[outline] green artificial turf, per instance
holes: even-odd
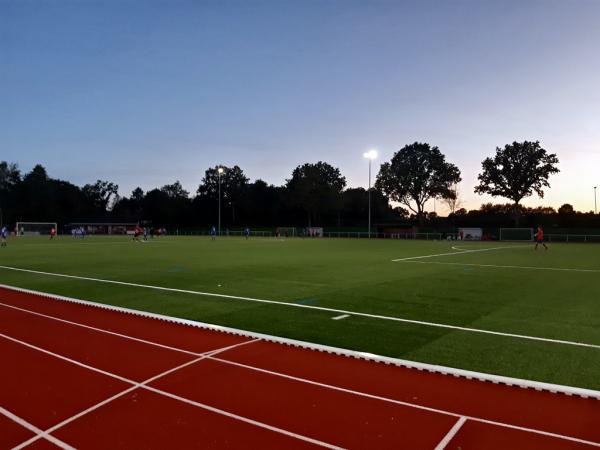
[[[169,237],[137,243],[123,237],[90,237],[83,240],[64,237],[52,242],[45,238],[27,237],[9,240],[8,247],[0,249],[0,265],[173,288],[262,299],[533,336],[600,345],[600,245],[590,244],[550,244],[550,251],[532,251],[533,245],[517,243],[336,239],[221,238],[214,242],[205,237]],[[600,349],[581,347],[356,316],[332,321],[339,313],[311,309],[133,287],[0,269],[0,283],[312,342],[470,370],[595,389],[600,389]],[[456,252],[451,246],[473,249],[502,247],[495,250],[432,257],[396,262],[391,259]],[[565,268],[589,271],[555,271],[546,268]],[[480,265],[520,266],[516,267],[485,267]]]

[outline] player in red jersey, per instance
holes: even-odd
[[[142,228],[138,226],[136,226],[134,232],[134,236],[133,240],[138,241],[140,236],[143,232]]]
[[[52,227],[50,231],[50,237],[51,241],[55,236],[56,238],[56,232],[57,234],[56,228]]]
[[[544,232],[541,226],[542,225],[539,225],[535,237],[536,242],[535,247],[534,249],[537,250],[539,244],[542,244],[545,249],[545,250],[549,250],[544,241]]]

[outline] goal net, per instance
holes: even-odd
[[[321,227],[307,227],[305,231],[305,235],[309,237],[323,237],[323,228]]]
[[[459,230],[458,235],[460,240],[482,240],[483,234],[483,229],[481,228],[459,228]]]
[[[18,236],[31,236],[50,235],[51,228],[57,229],[57,223],[49,222],[17,222],[16,227],[16,232]]]
[[[534,232],[533,228],[500,228],[499,239],[502,241],[534,241]]]

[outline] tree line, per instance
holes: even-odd
[[[37,165],[28,173],[23,175],[16,164],[3,161],[0,165],[0,207],[3,223],[13,225],[18,221],[57,222],[61,223],[106,221],[125,222],[141,222],[169,228],[188,228],[216,225],[220,179],[222,225],[227,227],[264,226],[300,226],[311,224],[345,227],[366,225],[368,192],[362,188],[346,188],[346,181],[338,169],[326,163],[305,164],[296,168],[284,186],[275,186],[259,179],[252,183],[239,166],[208,168],[194,195],[185,190],[179,181],[146,191],[137,186],[129,196],[119,196],[118,184],[101,180],[79,187],[69,182],[52,178],[42,165]],[[389,222],[402,219],[404,211],[391,206],[387,198],[380,193],[372,191],[372,214],[377,220]]]
[[[128,196],[120,196],[116,183],[101,180],[79,187],[67,181],[51,178],[43,166],[37,165],[24,176],[16,164],[3,161],[0,165],[0,206],[4,223],[20,221],[56,221],[61,223],[104,220],[150,223],[154,226],[189,227],[214,225],[216,221],[220,185],[222,225],[226,227],[259,226],[302,226],[365,227],[367,219],[368,191],[363,188],[347,188],[346,180],[339,169],[325,162],[307,163],[296,167],[283,185],[276,186],[259,179],[251,183],[240,167],[217,166],[207,169],[196,191],[190,195],[178,181],[144,192],[139,186]],[[479,210],[469,211],[463,210],[457,185],[462,180],[459,168],[448,161],[438,147],[418,142],[406,145],[394,154],[390,161],[382,164],[371,192],[372,223],[414,222],[422,226],[439,223],[440,218],[425,211],[425,204],[433,199],[444,202],[451,211],[449,219],[459,221],[484,215],[509,217],[517,226],[521,217],[529,213],[520,203],[534,193],[543,198],[545,188],[549,188],[549,177],[559,171],[557,155],[549,153],[536,141],[523,141],[497,147],[494,155],[484,159],[475,192],[508,199],[511,203],[507,205],[485,205]]]

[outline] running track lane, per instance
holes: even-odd
[[[449,449],[512,448],[584,449],[595,446],[480,421],[476,418],[554,433],[593,442],[600,442],[600,401],[491,384],[419,371],[266,342],[249,342],[247,338],[8,290],[0,288],[0,332],[12,339],[0,338],[0,354],[11,362],[12,370],[0,378],[0,405],[37,427],[47,429],[117,393],[128,392],[53,431],[51,435],[78,448],[184,447],[219,448],[318,448],[321,443],[346,448],[445,448]],[[0,443],[7,446],[33,434],[0,415]],[[53,448],[53,444],[40,438],[27,448]],[[203,352],[240,345],[213,356],[201,356]],[[456,413],[452,415],[416,408],[412,404]],[[159,377],[144,386],[131,385],[153,377]],[[181,368],[161,377],[162,373],[177,367]],[[106,346],[115,357],[107,358]]]

